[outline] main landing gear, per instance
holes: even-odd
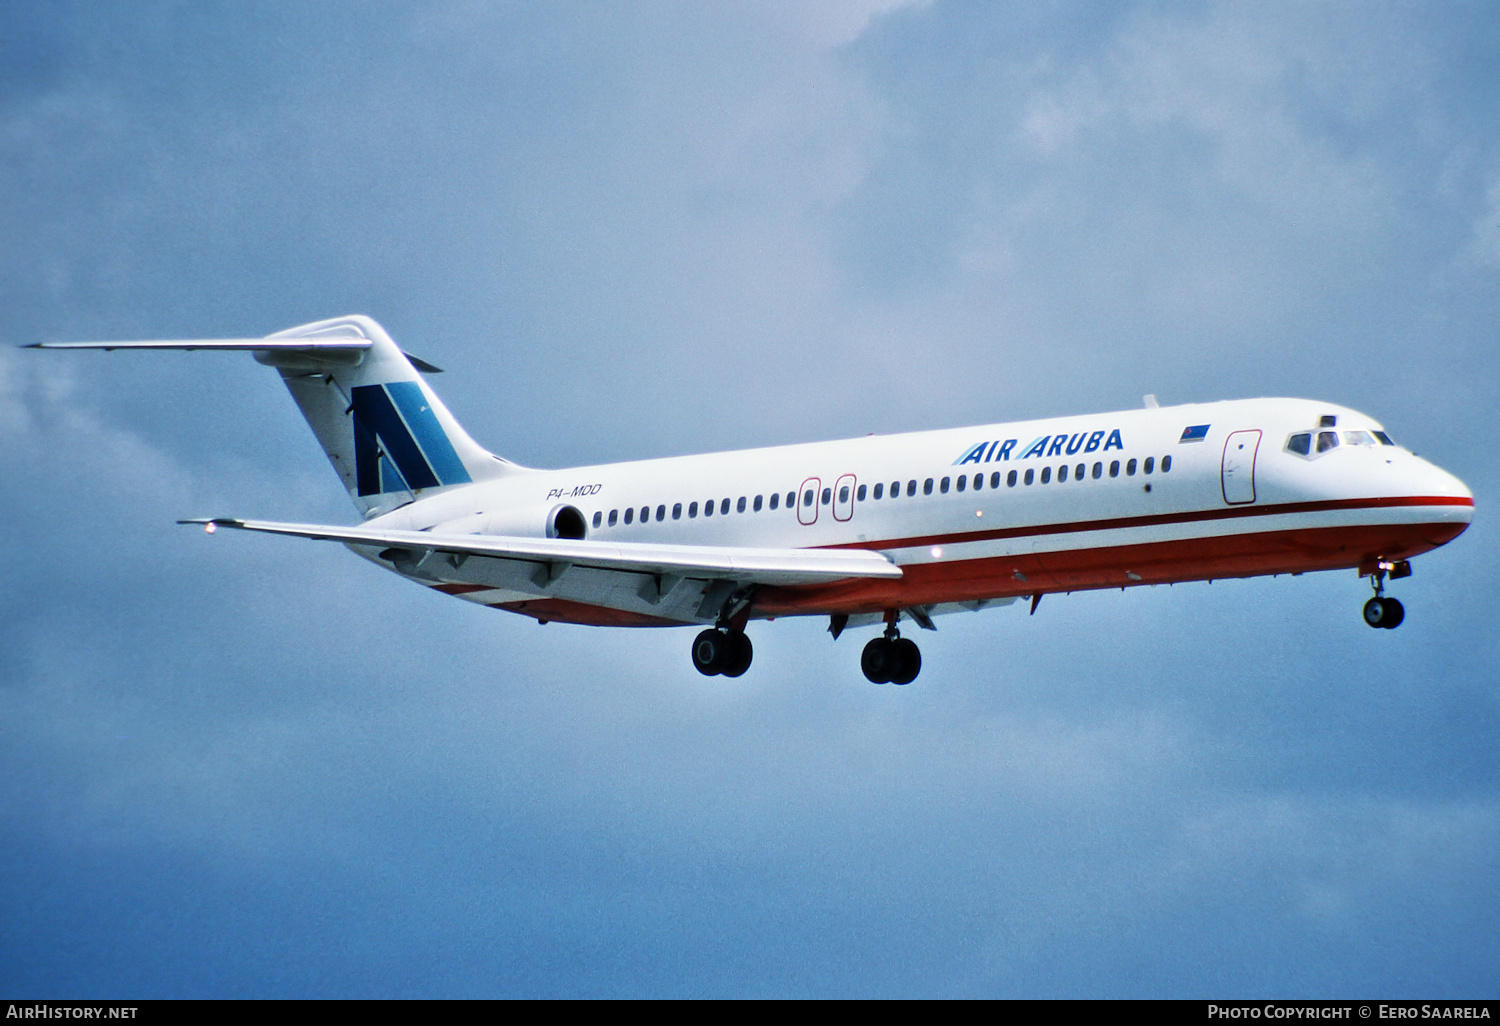
[[[861,658],[861,668],[867,679],[877,684],[890,682],[899,685],[908,684],[916,678],[921,668],[921,656],[917,645],[910,640],[901,637],[894,623],[888,623],[883,637],[872,639],[864,648]]]
[[[1410,563],[1404,560],[1396,563],[1378,563],[1376,570],[1369,575],[1376,595],[1366,602],[1363,608],[1363,619],[1369,627],[1392,629],[1400,625],[1404,619],[1404,607],[1397,599],[1384,596],[1384,584],[1388,573],[1392,581],[1411,575]]]
[[[722,675],[733,678],[743,675],[750,667],[753,657],[753,647],[748,637],[742,630],[711,628],[701,632],[693,642],[692,657],[695,668],[706,676]]]

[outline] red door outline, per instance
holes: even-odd
[[[804,481],[797,494],[797,515],[799,522],[804,525],[810,525],[815,523],[818,517],[819,495],[821,488],[821,479],[816,477],[810,477]],[[810,490],[812,495],[811,503],[806,501]]]
[[[838,478],[834,490],[832,506],[834,519],[841,522],[847,522],[852,518],[855,500],[856,476],[852,474],[845,474]]]

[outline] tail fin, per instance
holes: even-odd
[[[437,490],[501,476],[518,468],[480,447],[462,428],[418,372],[412,361],[373,318],[354,315],[306,324],[267,337],[278,346],[254,351],[256,360],[277,369],[360,512],[369,518]]]
[[[260,363],[276,367],[360,511],[368,518],[401,505],[431,491],[498,477],[520,468],[482,449],[460,426],[417,371],[436,369],[403,353],[379,324],[366,316],[355,315],[307,324],[262,338],[37,343],[29,348],[91,349],[249,350]]]

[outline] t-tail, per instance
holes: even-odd
[[[377,321],[360,314],[295,327],[264,338],[60,343],[40,343],[37,348],[170,349],[250,350],[258,362],[276,368],[359,510],[367,519],[443,489],[499,477],[519,468],[480,447],[458,423],[418,371],[436,369],[403,353]]]

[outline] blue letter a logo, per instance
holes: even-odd
[[[419,382],[408,381],[355,387],[351,390],[357,489],[360,496],[454,484],[472,481],[424,396]]]

